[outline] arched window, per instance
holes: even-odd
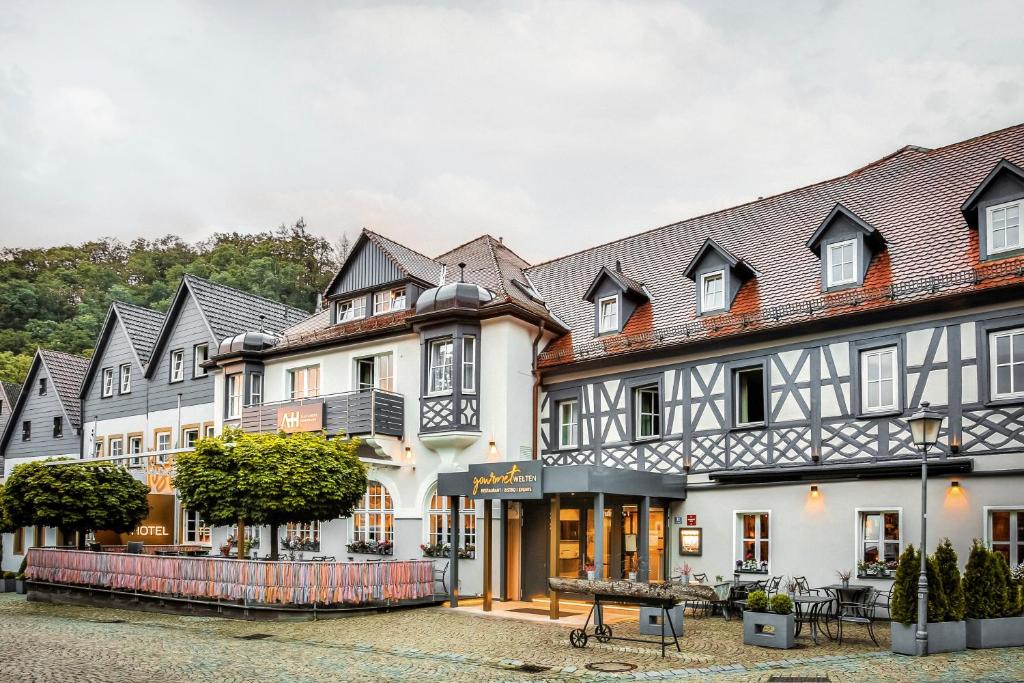
[[[360,505],[353,513],[353,541],[360,541],[368,543],[372,541],[394,543],[394,507],[391,495],[381,483],[376,481],[370,481],[366,492]]]
[[[430,502],[428,514],[428,545],[435,547],[451,543],[451,515],[449,497],[437,495],[436,486]],[[460,546],[468,552],[474,552],[476,543],[476,513],[474,500],[460,497]]]

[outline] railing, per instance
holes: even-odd
[[[354,436],[375,435],[402,437],[404,425],[404,398],[401,394],[375,389],[371,389],[283,401],[271,402],[243,407],[239,426],[244,432],[257,433],[278,430],[278,408],[297,406],[323,405],[322,427],[330,434],[343,433]]]
[[[433,597],[433,562],[425,560],[412,560],[377,562],[271,562],[199,557],[173,557],[139,554],[95,552],[61,549],[33,548],[28,551],[26,574],[28,581],[34,582],[202,600],[239,601],[247,605],[303,606],[308,605],[376,605],[425,600]]]
[[[160,553],[170,552],[187,553],[210,551],[211,545],[194,544],[147,545],[142,546],[142,554],[147,554],[154,555]],[[102,545],[100,551],[110,553],[127,553],[127,545]]]

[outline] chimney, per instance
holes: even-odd
[[[620,273],[622,272],[621,261],[618,259],[616,259],[615,266],[615,270]]]
[[[460,282],[465,282],[464,276],[464,272],[466,265],[466,263],[462,262],[457,265],[458,266],[460,270]]]
[[[261,314],[260,316],[259,314],[260,326],[260,331],[261,333],[265,333],[265,315]]]
[[[501,236],[499,236],[498,240],[499,244],[503,245],[503,237]]]

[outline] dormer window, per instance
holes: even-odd
[[[723,269],[707,273],[703,273],[700,277],[701,307],[702,312],[707,312],[721,310],[725,309],[725,296],[724,273]]]
[[[390,290],[377,292],[374,293],[373,314],[378,315],[404,309],[406,308],[406,301],[405,288],[395,288]]]
[[[853,283],[857,280],[856,271],[856,240],[851,239],[833,243],[827,245],[827,260],[828,286],[831,287]]]
[[[989,207],[987,211],[987,237],[988,253],[993,254],[1022,248],[1020,221],[1021,210],[1024,206],[1024,201],[1016,201]]]
[[[618,303],[618,297],[613,295],[600,299],[599,304],[599,333],[617,332],[619,328]]]
[[[365,297],[358,297],[360,298],[350,299],[339,301],[335,304],[336,322],[341,323],[365,317],[366,301]]]

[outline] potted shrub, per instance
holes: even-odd
[[[1002,554],[989,551],[979,540],[975,539],[963,577],[963,589],[966,599],[966,629],[967,647],[976,649],[987,648],[1024,646],[1024,617],[1022,613],[1020,582],[1012,574]]]
[[[788,596],[780,594],[773,597],[770,604],[765,591],[754,591],[747,596],[747,607],[743,615],[743,640],[744,644],[781,649],[793,648],[795,635],[795,617],[792,613],[793,602]]]
[[[2,580],[0,580],[0,592],[15,592],[16,588],[16,576],[14,572],[2,572]]]
[[[966,626],[963,620],[963,600],[961,594],[958,602],[955,588],[951,583],[950,587],[954,593],[953,602],[947,599],[945,582],[959,581],[956,554],[947,540],[936,554],[927,560],[928,595],[927,654],[966,650]],[[892,600],[890,605],[892,650],[898,654],[916,655],[917,609],[917,593],[920,568],[920,555],[912,545],[908,546],[901,556],[895,577]]]

